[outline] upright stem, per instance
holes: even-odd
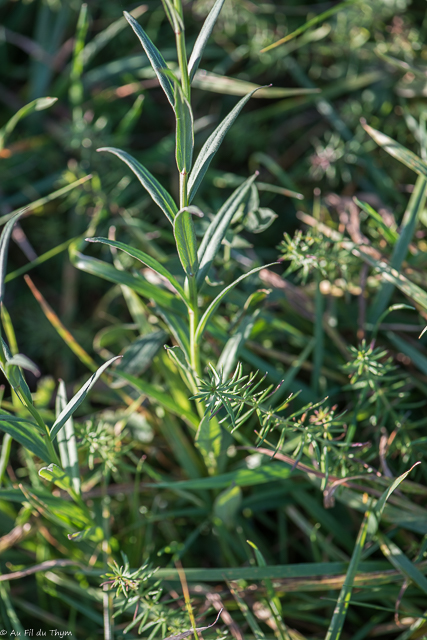
[[[193,276],[189,276],[186,281],[185,286],[186,292],[190,299],[189,318],[190,348],[190,354],[191,366],[198,377],[201,377],[201,368],[199,346],[196,337],[196,332],[199,318],[197,288],[195,274]],[[181,85],[184,96],[190,103],[191,93],[187,62],[184,27],[175,32],[178,61],[181,77]],[[180,172],[180,210],[188,206],[188,175],[187,171]],[[181,19],[181,24],[183,24],[182,0],[174,0],[174,6]],[[192,216],[189,212],[187,215]]]
[[[188,73],[187,59],[186,55],[185,38],[184,28],[175,32],[179,68],[181,73],[181,84],[184,95],[190,102],[190,81]],[[181,19],[181,23],[183,24],[182,0],[174,0],[174,6]]]

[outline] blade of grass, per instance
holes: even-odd
[[[412,241],[419,218],[424,209],[426,198],[427,177],[419,176],[417,180],[406,211],[403,220],[399,237],[394,247],[392,255],[389,263],[391,268],[400,271],[403,262],[407,256],[409,245]],[[389,304],[394,288],[393,282],[385,282],[382,285],[373,302],[370,313],[373,323],[377,322],[379,318]]]
[[[405,577],[415,584],[427,595],[427,579],[416,566],[411,561],[395,543],[386,536],[378,532],[377,537],[380,543],[381,550],[386,558],[387,558],[394,568],[401,572]]]
[[[343,627],[351,597],[355,578],[363,549],[365,544],[368,532],[368,527],[370,512],[367,511],[363,519],[356,542],[342,589],[339,595],[330,625],[326,635],[325,640],[339,640]]]
[[[411,151],[405,148],[405,147],[388,136],[367,125],[365,120],[362,120],[361,123],[366,132],[372,137],[374,141],[393,157],[414,171],[419,175],[427,179],[427,163]]]
[[[340,3],[320,14],[316,16],[294,31],[278,41],[269,45],[261,50],[260,53],[264,53],[285,43],[298,36],[317,24],[338,12],[357,3],[357,0],[349,0],[349,1]]]
[[[78,180],[55,191],[37,200],[25,205],[25,209],[24,214],[27,215],[32,211],[41,207],[51,201],[64,195],[70,191],[92,179],[92,175],[90,174]],[[5,223],[18,213],[22,212],[22,208],[20,208],[0,217],[0,225]]]

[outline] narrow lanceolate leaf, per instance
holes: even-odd
[[[236,279],[233,283],[228,286],[214,299],[206,310],[199,322],[196,333],[196,340],[200,340],[201,336],[202,336],[207,324],[211,317],[214,312],[222,300],[239,282],[252,275],[264,268],[268,268],[273,265],[278,263],[271,263],[271,264],[255,268]]]
[[[6,124],[5,126],[0,129],[0,150],[3,149],[6,138],[14,129],[19,120],[29,115],[35,111],[40,111],[50,107],[57,101],[57,98],[47,97],[42,97],[36,99],[19,109]]]
[[[139,39],[164,91],[171,105],[174,106],[174,88],[173,83],[170,79],[164,72],[165,69],[168,69],[167,65],[162,55],[139,24],[129,13],[125,11],[124,16],[132,28]]]
[[[218,212],[210,224],[204,236],[198,252],[199,264],[199,271],[197,277],[197,285],[200,287],[208,273],[215,257],[218,252],[227,231],[229,225],[236,212],[248,193],[258,174],[255,174],[238,187],[234,192],[227,200]]]
[[[103,373],[114,361],[118,360],[122,356],[116,356],[105,363],[96,371],[75,395],[67,404],[56,419],[51,429],[50,436],[52,440],[56,437],[58,433],[63,426],[73,414],[83,401],[90,390]]]
[[[76,493],[80,495],[80,474],[79,469],[77,448],[73,421],[71,416],[59,431],[57,436],[60,455],[62,465],[65,471],[71,479],[73,488]],[[56,416],[58,417],[65,408],[67,404],[66,388],[62,379],[59,384],[56,400]]]
[[[226,117],[208,139],[203,146],[195,162],[189,177],[188,187],[189,195],[189,201],[191,202],[213,158],[220,146],[226,134],[247,102],[258,89],[258,88],[249,93],[239,101],[232,111]]]
[[[99,148],[98,151],[105,151],[114,154],[127,164],[156,203],[162,210],[170,222],[173,223],[173,219],[178,211],[178,209],[172,197],[150,172],[134,158],[128,153],[116,148],[109,147]]]
[[[205,47],[214,27],[220,12],[224,4],[225,0],[216,0],[202,27],[191,54],[188,66],[188,71],[191,83],[199,66]]]
[[[374,141],[392,156],[421,176],[427,177],[427,163],[414,153],[386,135],[374,129],[362,121],[362,125],[366,132],[372,137]]]
[[[193,117],[191,107],[188,101],[185,97],[179,84],[175,83],[175,101],[176,131],[176,160],[178,169],[180,173],[188,174],[191,168],[194,144],[193,121]]]
[[[358,567],[363,549],[365,544],[368,531],[369,512],[367,512],[364,517],[353,552],[345,579],[344,583],[337,601],[333,616],[325,640],[339,640],[343,627],[350,601],[354,582],[356,577]]]
[[[21,419],[16,416],[9,415],[3,412],[0,416],[0,430],[10,435],[15,440],[38,457],[46,462],[51,462],[51,457],[45,443],[45,439],[40,434],[37,426],[26,419]]]
[[[10,240],[13,230],[15,224],[25,211],[21,211],[11,218],[6,224],[3,229],[0,239],[0,305],[3,301],[4,297],[4,287],[6,272],[6,268],[8,249]]]
[[[130,273],[116,269],[112,264],[83,254],[77,251],[74,243],[70,249],[70,259],[73,265],[78,269],[104,279],[113,283],[127,286],[140,295],[153,300],[158,304],[163,305],[168,308],[173,307],[182,306],[182,311],[185,312],[185,308],[173,293],[159,287],[149,282],[137,273]]]
[[[195,277],[198,271],[197,243],[192,214],[187,210],[183,208],[177,215],[174,221],[174,233],[179,257],[185,272],[188,277]]]
[[[179,283],[171,273],[160,263],[154,258],[143,252],[124,243],[104,238],[95,237],[93,238],[86,238],[86,241],[94,243],[99,243],[114,247],[123,251],[132,257],[138,260],[153,270],[161,276],[167,279],[176,290],[183,301],[187,304],[186,297],[183,289]]]

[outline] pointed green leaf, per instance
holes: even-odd
[[[174,106],[174,88],[173,83],[167,75],[163,71],[164,69],[168,69],[167,65],[162,55],[139,24],[129,13],[125,11],[124,16],[132,28],[139,39],[165,93],[171,105]]]
[[[114,154],[127,164],[151,196],[154,201],[162,210],[168,219],[172,224],[178,209],[172,197],[150,172],[134,158],[126,152],[116,148],[110,147],[105,147],[96,150],[100,152],[104,151]]]
[[[176,290],[183,301],[187,304],[186,297],[183,289],[179,283],[171,273],[160,263],[154,258],[143,252],[124,243],[107,239],[105,238],[94,237],[90,238],[86,238],[86,242],[99,243],[114,247],[123,251],[152,269],[161,276],[167,279]]]
[[[72,246],[70,252],[71,263],[77,268],[85,272],[104,279],[113,283],[127,286],[142,296],[155,301],[158,304],[173,308],[177,310],[182,307],[183,312],[185,308],[177,297],[170,292],[146,281],[143,277],[136,273],[130,273],[116,269],[113,265],[98,259],[87,256],[79,252]]]
[[[199,263],[199,271],[197,277],[197,284],[200,288],[209,271],[215,257],[219,250],[226,233],[229,225],[239,207],[246,197],[258,174],[254,174],[236,189],[220,209],[210,224],[204,236],[198,252]]]
[[[4,297],[4,292],[5,288],[4,286],[6,274],[6,269],[8,249],[10,240],[13,230],[15,224],[19,219],[25,212],[25,210],[19,212],[11,218],[6,224],[3,229],[2,233],[0,237],[0,305],[3,301]]]
[[[1,344],[5,362],[5,367],[0,361],[0,367],[8,381],[22,403],[27,407],[32,406],[33,402],[30,390],[20,369],[18,366],[12,363],[13,357],[5,341],[1,337]]]
[[[418,174],[427,178],[427,163],[414,153],[403,146],[388,136],[378,131],[366,124],[366,122],[362,121],[362,125],[366,132],[372,137],[374,141],[392,156],[411,169]]]
[[[213,158],[220,146],[226,134],[247,102],[258,89],[256,88],[239,101],[233,109],[206,141],[201,150],[195,162],[189,177],[188,188],[190,203],[193,198]]]
[[[182,265],[185,272],[188,277],[195,277],[198,270],[197,243],[192,213],[183,208],[177,215],[174,221],[174,232],[178,254]]]
[[[199,66],[205,47],[224,4],[225,0],[216,0],[204,23],[195,43],[188,65],[188,71],[191,83]]]
[[[60,455],[62,465],[65,471],[72,480],[72,485],[75,492],[80,495],[80,473],[79,468],[77,447],[73,421],[71,416],[65,423],[58,433],[57,439]],[[56,400],[56,417],[58,417],[65,408],[67,404],[67,399],[66,390],[64,382],[60,379]]]
[[[176,160],[179,173],[188,174],[191,169],[194,144],[193,119],[192,110],[188,101],[185,97],[179,84],[175,83],[175,99],[176,133]]]
[[[14,129],[19,120],[29,115],[35,111],[40,111],[50,107],[57,101],[57,98],[47,97],[42,97],[36,99],[19,109],[6,124],[0,130],[0,150],[3,149],[6,138]]]
[[[56,419],[51,429],[50,436],[53,441],[59,431],[84,400],[90,390],[102,374],[114,361],[118,360],[122,356],[116,356],[105,363],[96,371],[67,404]]]
[[[18,353],[13,356],[8,362],[8,365],[14,365],[22,368],[27,370],[31,372],[36,376],[40,376],[40,371],[36,365],[26,356],[22,354]]]
[[[39,469],[39,475],[45,479],[49,482],[53,482],[57,486],[63,490],[68,492],[72,490],[71,480],[68,474],[62,469],[57,465],[52,463],[47,467],[43,467]]]
[[[51,457],[46,446],[43,438],[38,431],[37,426],[28,420],[19,418],[2,412],[0,415],[0,429],[11,436],[15,440],[38,457],[48,463],[51,461]]]
[[[207,324],[212,315],[222,300],[239,282],[265,268],[268,268],[278,263],[270,263],[270,264],[263,266],[255,268],[236,279],[233,283],[228,286],[214,299],[206,310],[199,322],[196,332],[196,341],[200,340],[203,334]]]

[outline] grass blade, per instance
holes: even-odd
[[[414,583],[427,595],[427,579],[421,572],[409,559],[402,551],[399,547],[386,536],[382,534],[376,534],[380,543],[380,547],[385,557],[389,560],[393,567],[402,573],[406,577]]]
[[[341,589],[334,612],[325,640],[339,640],[343,627],[351,597],[352,590],[362,552],[366,541],[368,530],[368,526],[370,511],[366,512],[360,528],[357,540],[353,552],[342,589]]]
[[[264,268],[266,268],[278,263],[271,263],[271,264],[264,266],[257,267],[237,278],[233,283],[228,286],[214,299],[206,310],[199,322],[196,332],[196,341],[200,340],[203,334],[207,324],[212,315],[222,300],[239,282],[252,275]]]
[[[298,36],[317,24],[345,8],[354,5],[358,0],[348,0],[350,1],[339,3],[341,4],[336,5],[322,13],[316,16],[294,31],[278,41],[266,47],[259,52],[264,53],[285,43]]]
[[[150,195],[154,201],[162,210],[172,225],[178,209],[172,197],[150,172],[134,158],[126,152],[113,147],[104,147],[98,149],[99,153],[105,151],[114,154],[127,164]]]
[[[73,421],[71,416],[59,431],[57,438],[62,465],[65,471],[72,480],[72,485],[75,492],[80,495],[80,474],[79,469],[77,448]],[[58,417],[65,408],[67,404],[66,388],[62,379],[59,384],[56,401],[56,416]]]
[[[6,268],[8,249],[10,240],[13,230],[15,224],[18,220],[24,213],[24,211],[22,211],[11,218],[6,224],[2,232],[0,239],[0,304],[3,303],[5,287]]]
[[[85,398],[90,390],[102,374],[114,361],[118,360],[122,356],[116,356],[111,359],[102,365],[89,379],[67,404],[56,419],[51,429],[50,436],[52,440],[56,437],[59,431],[72,415]]]
[[[414,171],[419,175],[427,178],[427,163],[414,153],[403,146],[388,136],[367,125],[363,119],[362,121],[362,125],[365,130],[373,139],[377,144],[393,157]]]
[[[231,220],[246,197],[258,174],[254,174],[241,185],[237,188],[220,209],[210,224],[204,235],[198,254],[200,264],[197,279],[197,284],[200,288],[207,275],[224,238]]]
[[[140,41],[151,64],[168,99],[173,108],[175,100],[174,93],[174,87],[173,83],[170,79],[163,71],[168,69],[167,65],[162,55],[139,24],[129,13],[125,11],[124,16],[134,31]]]
[[[420,216],[424,209],[426,198],[427,177],[418,176],[413,193],[411,195],[408,206],[403,219],[400,235],[394,247],[390,262],[390,267],[399,271],[407,255],[409,245],[411,242]],[[371,311],[372,323],[376,322],[389,304],[394,288],[393,282],[385,282],[382,285],[373,303]]]
[[[203,146],[195,162],[189,177],[188,187],[189,195],[189,203],[193,199],[208,168],[213,158],[220,146],[226,134],[247,102],[258,89],[254,89],[238,102],[234,108],[209,137]]]
[[[132,257],[138,260],[169,281],[172,286],[174,287],[185,304],[188,304],[186,298],[184,291],[180,284],[170,272],[154,258],[145,253],[126,244],[121,242],[98,237],[94,237],[90,238],[86,238],[86,242],[99,243],[114,247],[123,251]]]
[[[206,19],[194,45],[188,65],[188,71],[191,83],[199,66],[205,47],[224,4],[225,0],[216,0],[211,10]]]
[[[4,148],[6,137],[13,131],[20,119],[21,119],[29,115],[35,111],[40,111],[50,107],[57,101],[57,98],[47,97],[42,97],[34,100],[17,111],[14,115],[0,130],[0,151]]]
[[[73,182],[37,200],[25,205],[25,214],[28,215],[30,211],[32,211],[65,194],[77,187],[92,179],[92,175],[90,174],[80,179]],[[0,224],[4,224],[16,214],[22,212],[22,208],[20,208],[0,217]]]

